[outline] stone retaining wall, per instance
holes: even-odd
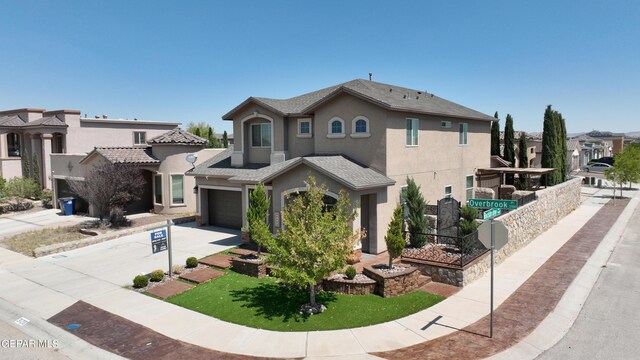
[[[374,279],[355,281],[346,279],[323,279],[323,290],[328,291],[345,294],[354,295],[362,295],[375,294],[376,282]]]
[[[405,271],[401,273],[389,274],[382,273],[375,269],[369,266],[368,266],[363,269],[363,274],[376,281],[377,284],[375,293],[383,297],[394,297],[408,293],[418,288],[418,281],[420,273],[416,267],[407,267]]]
[[[454,266],[448,267],[442,264],[438,264],[428,261],[403,257],[402,262],[418,268],[421,273],[430,277],[432,281],[452,285],[461,287],[463,284],[464,277],[463,269],[458,266]]]
[[[241,274],[253,277],[260,278],[267,276],[267,268],[263,261],[258,262],[249,260],[242,259],[238,257],[233,257],[230,262],[231,262],[232,270]]]
[[[554,225],[561,219],[573,211],[580,205],[581,187],[581,178],[575,178],[558,185],[536,192],[538,199],[515,210],[496,218],[505,225],[508,231],[508,243],[501,249],[495,252],[495,264],[501,263],[505,259]],[[488,253],[465,268],[463,276],[463,287],[481,276],[490,269],[490,257]]]

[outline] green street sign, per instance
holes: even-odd
[[[501,210],[496,208],[493,208],[483,212],[483,219],[485,220],[489,220],[498,216],[501,214]]]
[[[468,206],[473,208],[492,209],[505,209],[512,210],[517,209],[519,203],[515,200],[504,200],[482,199],[468,199]]]

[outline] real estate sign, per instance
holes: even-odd
[[[167,250],[167,232],[165,228],[151,231],[150,235],[151,237],[152,251],[155,255],[155,253]]]
[[[512,210],[517,209],[519,203],[515,200],[504,200],[482,199],[468,199],[468,206],[473,208],[490,209],[505,209]]]

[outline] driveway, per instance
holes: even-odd
[[[45,210],[24,213],[17,212],[0,217],[0,239],[5,238],[20,233],[40,230],[49,227],[68,226],[78,224],[88,219],[87,217],[73,215],[67,216],[61,215],[59,209],[49,209]]]

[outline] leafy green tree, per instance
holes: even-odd
[[[282,212],[282,227],[278,232],[276,240],[270,243],[268,250],[267,263],[275,265],[274,275],[292,285],[309,289],[310,301],[311,305],[316,306],[315,291],[316,285],[332,272],[343,268],[346,264],[345,260],[352,249],[352,245],[348,240],[353,231],[349,225],[355,218],[356,214],[351,208],[349,197],[345,191],[341,190],[335,206],[326,208],[322,198],[327,191],[326,184],[318,185],[314,177],[309,177],[306,182],[306,191],[298,196],[290,197]]]
[[[42,188],[40,172],[40,165],[38,159],[38,158],[34,152],[32,160],[32,166],[31,177],[40,189]]]
[[[194,132],[194,136],[195,135],[199,137],[201,137],[200,128],[195,128]]]
[[[616,156],[615,161],[613,166],[605,171],[605,175],[607,178],[615,183],[620,185],[620,191],[622,197],[622,187],[624,183],[635,183],[640,182],[640,143],[631,143],[623,148],[623,150],[620,154]]]
[[[412,247],[419,248],[425,245],[427,240],[428,224],[426,216],[425,218],[427,204],[421,192],[419,187],[412,178],[407,177],[407,189],[405,199],[408,210],[407,223],[410,236],[410,244]]]
[[[222,142],[223,140],[223,146],[224,148],[228,148],[229,143],[228,140],[228,135],[226,129],[223,133]]]
[[[544,113],[543,134],[541,160],[541,166],[544,168],[556,168],[558,163],[557,157],[559,152],[558,147],[558,141],[559,135],[557,132],[557,128],[555,124],[555,117],[551,105],[548,105]],[[543,182],[545,186],[553,186],[559,182],[558,172],[554,171],[543,178]]]
[[[405,240],[402,234],[402,228],[403,216],[402,218],[403,206],[399,204],[394,210],[392,218],[389,224],[385,239],[386,244],[389,256],[389,262],[388,266],[390,270],[392,266],[393,259],[398,257],[402,255],[402,251],[406,244]]]
[[[249,198],[249,207],[247,211],[247,220],[249,224],[249,231],[252,239],[258,246],[258,258],[261,254],[261,248],[268,246],[272,236],[266,221],[268,215],[269,205],[269,200],[263,183],[259,183],[253,191],[251,191]]]
[[[510,167],[515,167],[515,144],[513,124],[513,119],[510,114],[507,114],[505,123],[504,138],[504,156],[503,158],[511,163]],[[511,185],[515,182],[513,181],[514,177],[513,174],[506,174],[506,183]]]
[[[519,144],[518,146],[519,150],[518,154],[519,166],[521,168],[528,168],[528,161],[527,144],[526,135],[524,131],[520,133]],[[519,175],[519,181],[522,190],[526,190],[528,187],[527,179],[525,175]]]
[[[494,117],[496,120],[492,122],[491,131],[491,155],[494,156],[492,155],[500,156],[500,133],[498,113],[497,110],[494,115]]]
[[[210,126],[203,122],[193,123],[195,122],[189,122],[187,125],[186,131],[195,135],[203,138],[208,141],[206,147],[208,148],[221,147],[215,133],[214,129]]]
[[[220,142],[217,137],[217,136],[211,127],[209,127],[208,130],[208,136],[207,136],[209,144],[209,147],[216,148],[220,148],[221,146]]]

